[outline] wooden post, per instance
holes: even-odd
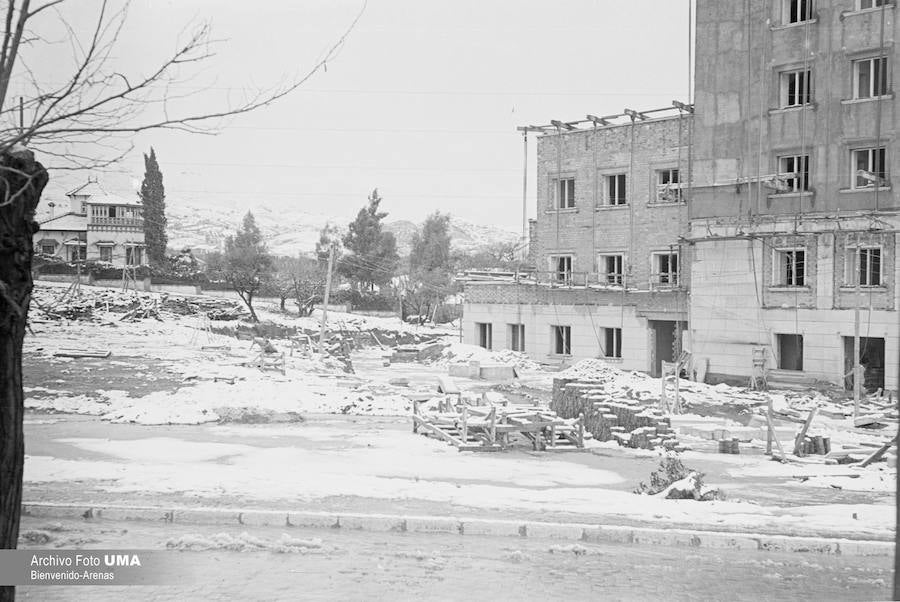
[[[802,450],[802,446],[811,423],[818,411],[818,406],[815,406],[810,412],[803,426],[795,439],[794,454],[799,456]]]
[[[860,322],[859,303],[861,272],[861,259],[859,233],[857,233],[855,255],[856,259],[855,268],[856,285],[854,298],[854,335],[853,366],[852,370],[854,381],[854,410],[853,415],[854,419],[859,417],[860,397],[860,382],[858,366],[860,361]]]
[[[461,436],[460,438],[464,446],[468,440],[468,427],[467,423],[468,413],[468,409],[466,404],[463,404],[461,410]]]
[[[326,285],[323,303],[323,312],[321,321],[318,348],[318,353],[323,355],[324,349],[324,337],[327,318],[327,313],[329,301],[332,278],[332,272],[335,250],[335,245],[332,241],[329,251],[329,256],[326,280]]]
[[[771,397],[767,394],[767,423],[771,425],[773,421],[773,406]],[[766,454],[771,456],[772,450],[773,432],[771,428],[767,429],[767,433]]]

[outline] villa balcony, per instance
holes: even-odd
[[[91,216],[88,222],[89,227],[94,226],[109,226],[133,228],[138,229],[142,229],[144,223],[142,218],[124,217],[99,217]]]

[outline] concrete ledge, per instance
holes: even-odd
[[[539,539],[582,541],[592,543],[642,544],[682,547],[804,553],[849,556],[892,556],[895,544],[891,541],[769,535],[747,533],[641,527],[492,519],[347,513],[330,513],[301,511],[206,508],[180,508],[170,509],[159,507],[24,502],[22,508],[24,517],[125,521],[132,520],[183,524],[355,529],[374,532],[400,532],[481,536],[524,537]]]

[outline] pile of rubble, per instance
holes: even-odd
[[[661,448],[678,451],[682,449],[671,426],[671,421],[649,400],[634,398],[618,398],[610,394],[599,380],[592,382],[564,378],[554,379],[553,396],[550,407],[562,418],[584,417],[584,427],[597,441],[615,441],[625,447],[648,449]]]
[[[51,320],[98,321],[102,318],[109,319],[109,314],[121,314],[120,321],[138,321],[148,319],[163,320],[164,314],[177,315],[205,315],[211,319],[236,319],[244,314],[243,308],[235,302],[227,299],[196,297],[186,297],[126,290],[74,286],[66,289],[36,285],[33,290],[30,315],[32,321]]]

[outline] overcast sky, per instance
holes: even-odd
[[[219,135],[210,137],[168,132],[147,133],[134,137],[135,151],[116,167],[92,173],[111,191],[129,195],[144,174],[141,152],[154,146],[164,175],[168,205],[258,206],[346,217],[355,213],[376,186],[392,219],[420,220],[436,209],[468,220],[521,229],[522,179],[522,138],[515,126],[620,112],[624,108],[649,109],[688,99],[688,0],[459,0],[439,2],[420,0],[371,0],[339,56],[301,90],[270,107],[229,121]],[[191,111],[213,110],[238,99],[248,89],[271,87],[307,71],[349,24],[362,5],[362,0],[270,0],[253,2],[225,0],[133,0],[114,56],[116,68],[136,75],[167,55],[191,28],[208,21],[219,40],[214,58],[177,90],[190,95],[180,106]],[[65,44],[42,50],[35,63],[40,77],[56,80],[66,76]],[[60,200],[65,191],[85,180],[88,173],[55,172],[44,199]],[[95,14],[96,1],[74,0],[64,15],[81,32]],[[529,214],[534,214],[534,144],[530,156]]]

